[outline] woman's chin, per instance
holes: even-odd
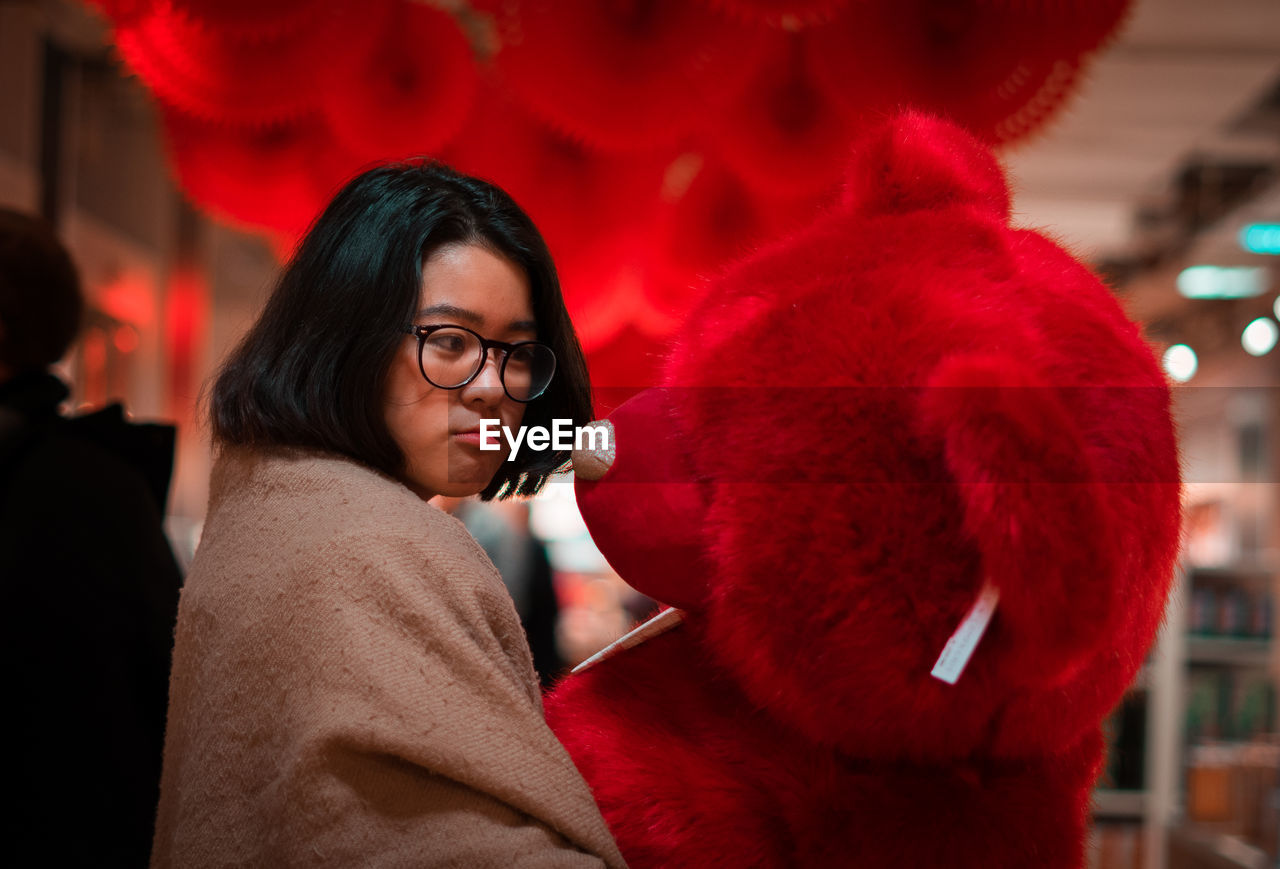
[[[487,452],[482,453],[473,449],[464,447],[450,449],[448,466],[440,493],[453,495],[455,491],[466,490],[466,494],[474,494],[484,490],[501,469],[503,464],[502,456]]]
[[[438,496],[450,498],[466,498],[477,494],[485,488],[488,482],[431,479],[427,480],[419,478],[407,478],[402,480],[406,487],[423,500],[430,500]]]
[[[405,484],[420,497],[428,500],[437,495],[462,498],[477,494],[485,489],[502,468],[504,456],[465,447],[449,449],[446,463],[434,463],[430,469],[410,465],[404,478]]]

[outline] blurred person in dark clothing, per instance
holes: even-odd
[[[441,506],[460,520],[485,551],[499,572],[512,598],[529,643],[534,665],[544,689],[550,687],[563,673],[565,662],[556,643],[559,608],[553,581],[553,572],[545,544],[530,531],[530,509],[527,502],[515,501],[483,502],[440,498]]]
[[[171,649],[181,576],[161,525],[172,462],[172,427],[129,425],[118,408],[71,420],[58,414],[69,390],[48,368],[66,353],[78,330],[83,304],[77,269],[49,226],[39,219],[0,208],[0,582],[3,588],[9,723],[14,735],[7,788],[14,802],[4,849],[7,865],[146,866],[158,797]]]

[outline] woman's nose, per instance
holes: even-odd
[[[503,397],[503,388],[501,380],[501,368],[502,356],[500,351],[487,349],[485,359],[480,371],[466,388],[468,392],[472,392],[483,397],[490,403],[497,404]]]

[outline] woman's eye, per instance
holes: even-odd
[[[528,348],[522,347],[517,347],[510,352],[507,364],[508,369],[528,369],[532,363],[532,353]]]
[[[458,354],[463,352],[467,343],[463,337],[455,334],[431,335],[427,340],[427,344],[430,349],[438,353],[445,353]]]

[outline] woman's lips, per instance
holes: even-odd
[[[451,437],[460,442],[476,446],[480,446],[481,440],[481,436],[479,428],[471,430],[455,432]]]

